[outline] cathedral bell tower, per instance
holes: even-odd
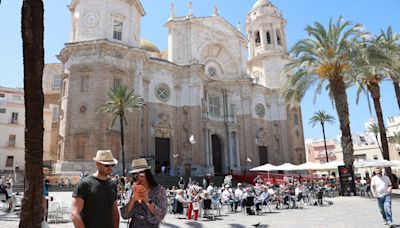
[[[285,28],[287,22],[282,16],[281,12],[268,0],[257,0],[247,15],[246,28],[249,44],[249,59],[248,63],[249,69],[249,73],[254,79],[254,83],[270,88],[280,88],[285,80],[280,75],[280,71],[286,61],[287,63],[288,55]]]
[[[146,14],[139,0],[72,0],[69,9],[71,12],[71,30],[69,42],[77,42],[106,39],[112,42],[116,42],[135,47],[139,45],[140,38],[141,18]]]

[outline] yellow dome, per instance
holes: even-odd
[[[144,49],[150,52],[155,52],[159,53],[160,52],[156,45],[149,41],[144,39],[141,39],[140,42],[139,47]]]

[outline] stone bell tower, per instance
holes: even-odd
[[[249,73],[254,79],[254,83],[273,89],[277,89],[282,86],[285,79],[281,77],[280,72],[282,68],[288,59],[288,55],[285,28],[287,22],[282,16],[281,12],[268,0],[257,0],[257,1],[247,15],[246,28],[249,44],[249,62],[248,60]]]
[[[119,42],[127,45],[137,47],[139,44],[140,38],[141,18],[146,14],[139,0],[72,0],[69,9],[71,12],[71,32],[69,42],[77,42],[106,39],[113,42]]]

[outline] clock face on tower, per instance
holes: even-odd
[[[86,27],[96,27],[99,22],[99,17],[97,13],[92,12],[88,12],[85,16],[84,19],[84,23]]]

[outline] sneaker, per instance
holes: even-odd
[[[383,221],[384,225],[388,225],[388,222],[384,219]]]
[[[388,225],[390,228],[395,227],[395,224],[391,222],[392,223],[388,223]]]

